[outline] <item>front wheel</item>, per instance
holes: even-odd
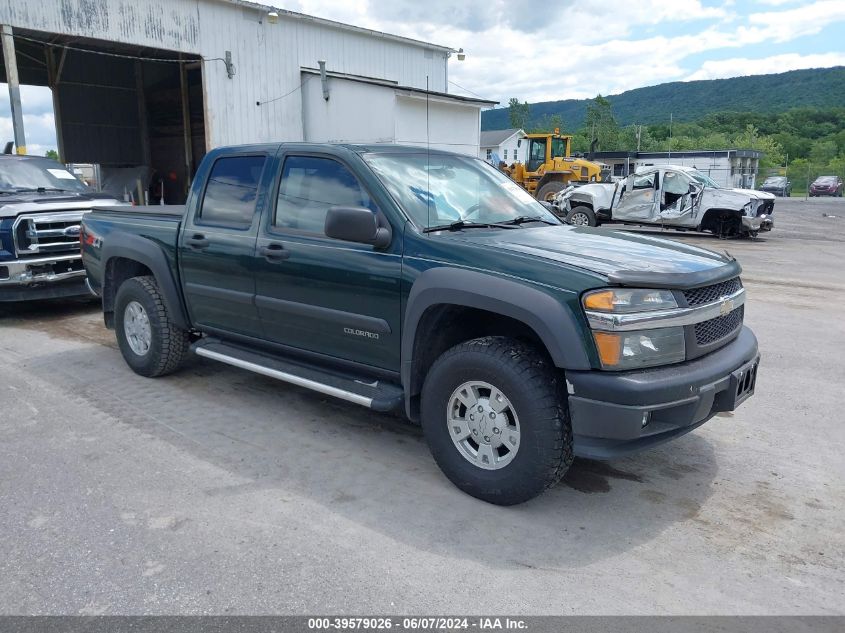
[[[142,376],[155,377],[171,373],[179,368],[187,354],[190,343],[189,333],[181,329],[172,322],[157,283],[152,276],[139,276],[127,280],[118,289],[115,299],[115,327],[118,344],[124,359],[131,369]]]
[[[585,205],[573,207],[566,217],[566,223],[577,226],[588,226],[593,227],[597,226],[597,220],[594,211]]]
[[[421,421],[426,440],[437,463],[446,476],[461,490],[477,498],[499,505],[514,505],[531,499],[559,481],[573,460],[572,435],[568,412],[557,374],[543,355],[534,348],[516,340],[502,337],[485,337],[461,343],[446,352],[434,363],[425,380],[421,401]]]

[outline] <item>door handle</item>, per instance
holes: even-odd
[[[210,244],[209,240],[205,238],[205,236],[201,234],[196,234],[191,237],[186,239],[186,243],[193,249],[203,249],[207,248]]]
[[[282,244],[276,243],[272,243],[260,248],[259,252],[264,258],[271,262],[276,262],[288,259],[291,255],[290,251],[286,250]]]

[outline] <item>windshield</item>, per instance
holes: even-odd
[[[821,184],[832,184],[836,181],[836,177],[834,176],[821,176],[817,178],[815,182]]]
[[[708,188],[722,188],[707,175],[697,170],[689,171],[689,175],[693,177],[696,181]]]
[[[27,158],[23,159],[9,158],[0,159],[0,191],[4,192],[37,191],[41,189],[80,192],[87,192],[88,188],[74,176],[61,164],[53,160],[45,158]]]
[[[764,185],[780,185],[786,181],[786,177],[771,177],[764,180]]]
[[[528,193],[499,171],[478,159],[454,155],[400,154],[370,154],[363,157],[410,219],[423,228],[446,225],[460,221],[468,223],[495,223],[528,217],[556,224],[561,223]]]

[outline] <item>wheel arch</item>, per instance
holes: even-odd
[[[423,272],[413,285],[406,304],[401,347],[401,376],[406,398],[406,411],[411,420],[417,417],[413,401],[420,392],[427,372],[439,353],[460,342],[492,333],[489,317],[498,317],[497,326],[525,327],[525,331],[511,333],[535,342],[557,367],[563,369],[590,369],[591,365],[579,326],[570,309],[551,295],[525,283],[475,271],[448,267],[438,267]],[[468,319],[479,319],[467,324]]]
[[[104,316],[107,326],[111,327],[113,323],[114,300],[120,284],[132,277],[148,274],[155,278],[170,316],[175,325],[183,329],[189,329],[189,322],[184,310],[177,283],[174,277],[169,260],[161,248],[146,238],[125,233],[112,233],[103,248],[102,258],[105,263],[103,279],[102,300]]]

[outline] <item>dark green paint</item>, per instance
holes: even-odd
[[[207,155],[198,171],[186,205],[183,227],[179,217],[149,212],[98,211],[85,219],[86,230],[106,241],[115,229],[141,236],[159,245],[183,291],[188,315],[194,326],[237,333],[394,372],[400,370],[400,344],[407,299],[416,278],[430,268],[442,266],[464,268],[523,282],[554,298],[572,312],[591,361],[597,366],[592,340],[580,306],[580,295],[586,290],[608,285],[607,275],[620,271],[693,273],[726,265],[729,258],[703,249],[655,238],[612,231],[528,224],[518,229],[478,229],[424,234],[410,222],[360,156],[367,152],[421,152],[420,148],[294,144],[218,148]],[[292,230],[280,231],[271,226],[282,162],[286,154],[327,156],[343,162],[358,177],[390,224],[394,239],[385,250]],[[268,158],[261,182],[253,224],[247,231],[205,226],[194,220],[211,164],[220,156],[265,154]],[[84,257],[95,285],[101,283],[102,273],[96,247],[85,246]],[[259,250],[270,243],[281,244],[291,255],[280,262],[268,262]],[[194,251],[185,241],[197,233],[213,242],[205,251]],[[366,323],[387,323],[377,337],[367,335]],[[343,325],[344,313],[349,315],[349,325]]]

